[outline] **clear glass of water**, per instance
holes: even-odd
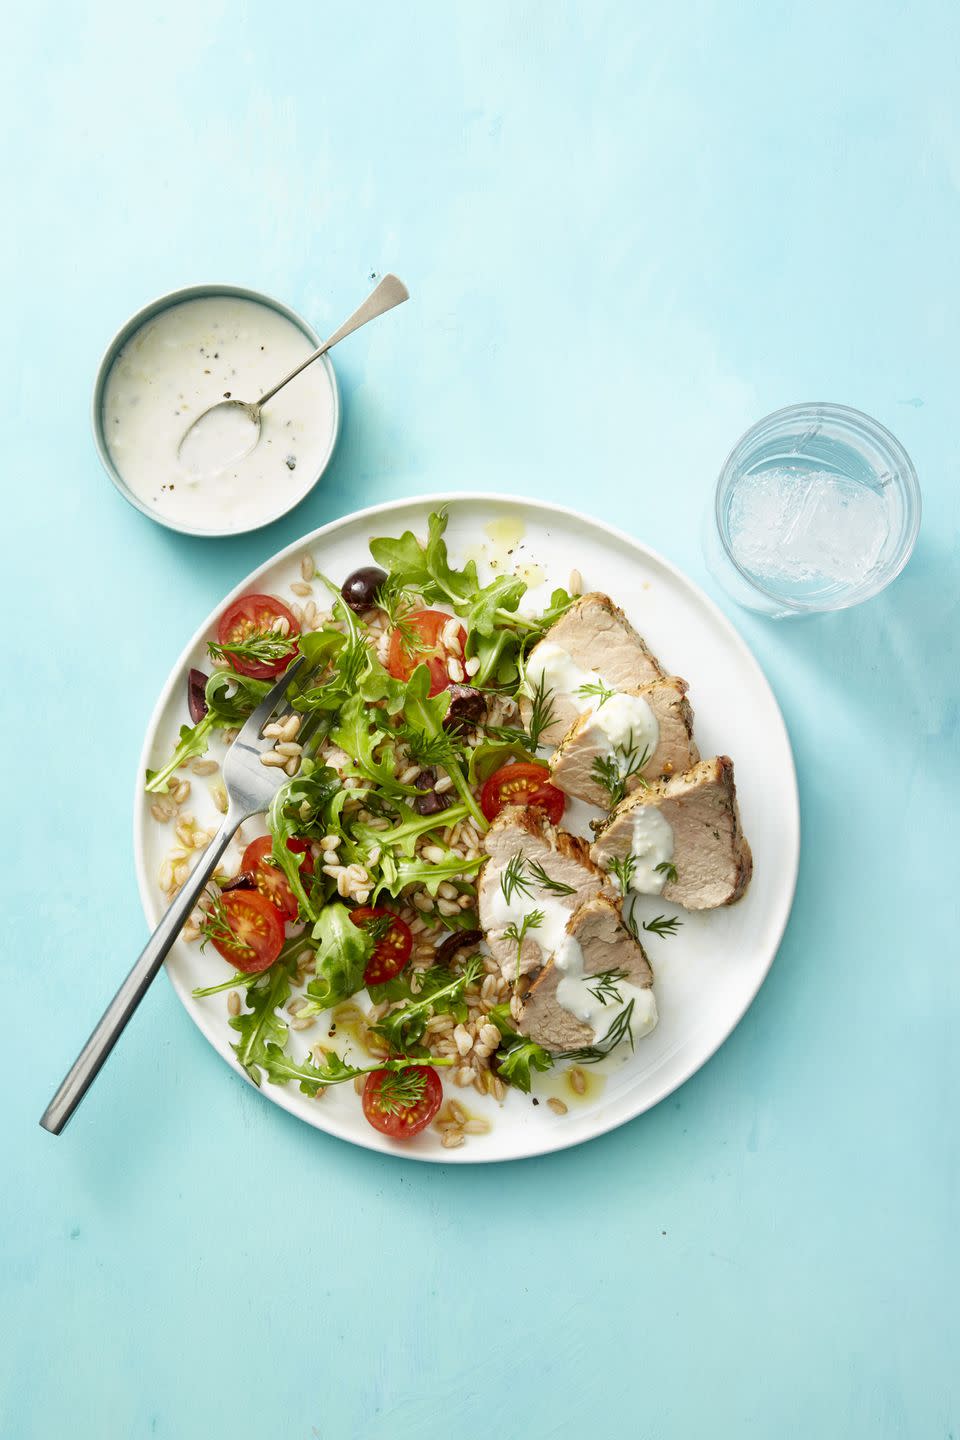
[[[860,603],[884,589],[906,565],[917,538],[921,514],[920,488],[911,460],[896,438],[875,420],[849,407],[820,403],[787,407],[761,420],[740,439],[725,462],[717,484],[713,511],[706,522],[705,551],[710,570],[737,603],[775,618],[841,609]]]

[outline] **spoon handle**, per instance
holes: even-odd
[[[348,319],[316,350],[309,355],[293,369],[271,389],[259,398],[255,407],[258,411],[282,388],[308,366],[347,336],[375,318],[408,299],[410,294],[400,279],[391,273],[384,276],[372,292]]]

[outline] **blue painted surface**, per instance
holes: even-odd
[[[957,264],[960,205],[959,13],[952,3],[475,5],[166,4],[161,15],[118,3],[66,6],[22,6],[4,48],[4,278],[6,689],[6,813],[0,1434],[13,1440],[71,1436],[428,1440],[466,1429],[507,1436],[956,1437],[960,1432],[958,1309],[957,631]],[[129,843],[131,782],[151,704],[186,635],[238,576],[305,529],[377,499],[452,488],[508,489],[577,504],[630,529],[703,581],[698,521],[723,455],[750,421],[787,402],[817,397],[857,405],[893,428],[913,455],[925,494],[917,556],[891,591],[860,610],[781,627],[735,614],[780,697],[797,751],[805,830],[797,907],[777,963],[754,1008],[714,1062],[658,1110],[582,1150],[484,1172],[397,1165],[310,1132],[233,1079],[160,982],[68,1133],[54,1141],[35,1125],[49,1093],[143,937]],[[212,277],[265,287],[328,329],[387,268],[407,280],[415,301],[341,351],[345,430],[327,485],[282,522],[256,535],[214,544],[165,533],[125,505],[100,473],[88,431],[87,402],[101,348],[125,316],[160,291]]]

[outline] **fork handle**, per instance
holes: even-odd
[[[41,1118],[40,1125],[52,1134],[60,1134],[96,1077],[161,966],[244,816],[228,813],[221,827],[163,916],[155,931],[108,1006]]]

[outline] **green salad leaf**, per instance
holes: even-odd
[[[300,1016],[320,1013],[346,1000],[362,988],[364,971],[374,948],[374,939],[366,929],[352,923],[349,909],[340,901],[329,901],[321,911],[312,931],[317,950],[316,977],[307,984],[308,1004],[300,1009]]]
[[[423,1066],[424,1059],[403,1057],[379,1061],[373,1065],[360,1067],[349,1064],[336,1052],[328,1051],[321,1065],[310,1060],[294,1061],[280,1045],[266,1044],[263,1054],[263,1067],[272,1083],[284,1084],[296,1080],[302,1093],[315,1097],[319,1090],[382,1070],[401,1072],[414,1066]],[[454,1063],[450,1058],[430,1057],[429,1064],[433,1067],[446,1067]]]
[[[290,998],[290,965],[275,964],[267,971],[263,972],[247,990],[247,1011],[229,1021],[231,1028],[238,1032],[239,1040],[232,1047],[239,1062],[253,1082],[259,1087],[261,1080],[261,1071],[266,1070],[266,1047],[272,1044],[282,1049],[286,1042],[288,1031],[287,1025],[276,1012]]]
[[[494,1007],[489,1012],[491,1021],[500,1031],[505,1047],[496,1051],[497,1073],[503,1080],[528,1094],[532,1085],[532,1071],[545,1072],[553,1067],[554,1060],[550,1052],[536,1042],[519,1034],[513,1027],[509,1004],[505,1003]]]
[[[475,955],[466,962],[461,975],[437,988],[432,988],[426,995],[422,993],[408,1004],[387,1014],[371,1028],[384,1038],[391,1049],[403,1053],[421,1041],[428,1020],[438,1014],[450,1012],[463,1016],[464,1012],[459,1010],[466,988],[477,980],[482,972],[482,961]]]

